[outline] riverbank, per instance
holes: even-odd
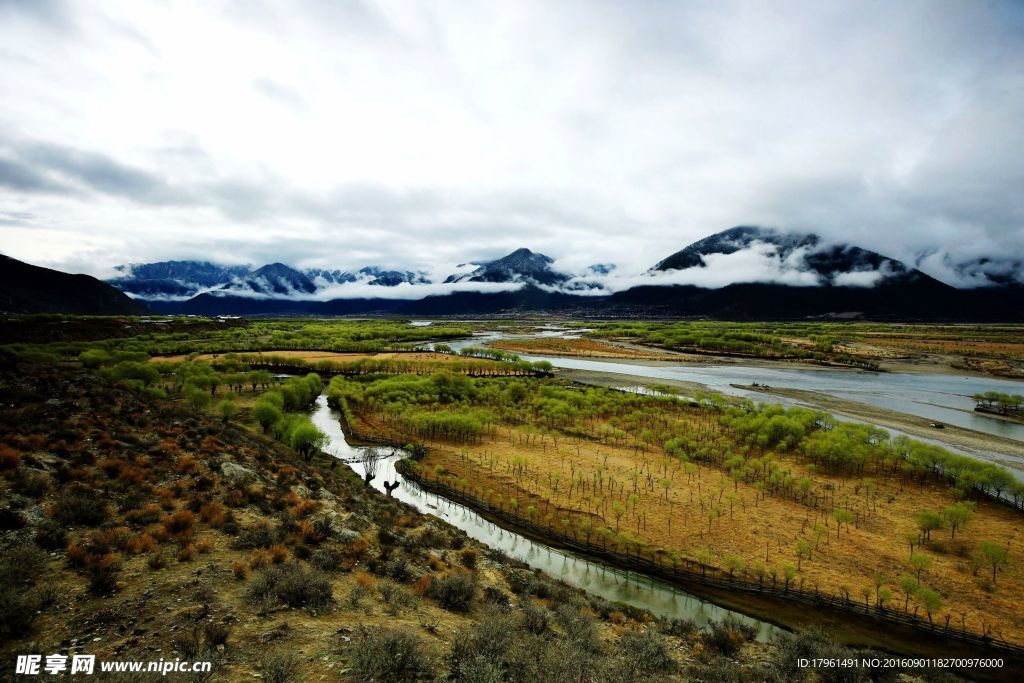
[[[933,420],[881,407],[843,399],[821,392],[789,388],[731,384],[734,388],[791,399],[828,412],[867,422],[925,439],[938,441],[974,454],[991,454],[987,459],[1024,473],[1024,445],[1014,439],[947,424],[940,430],[931,427]],[[654,378],[625,372],[621,373],[592,370],[557,369],[558,377],[584,384],[607,387],[641,386],[648,388],[659,385],[672,387],[690,396],[697,391],[710,391],[709,387],[699,382],[666,378]],[[648,363],[631,362],[632,365],[648,365]]]
[[[931,426],[934,421],[887,409],[847,400],[819,392],[787,388],[746,385],[731,385],[736,388],[798,400],[840,415],[844,415],[916,436],[931,439],[938,439],[964,449],[975,451],[987,451],[998,454],[1024,457],[1024,446],[1018,441],[957,426],[944,424],[939,435],[937,429]],[[998,463],[1024,473],[1024,464],[1020,460],[998,459]]]
[[[904,616],[896,610],[883,610],[862,606],[853,600],[837,600],[821,594],[759,585],[738,577],[718,577],[667,566],[648,559],[624,556],[552,531],[441,483],[420,477],[413,468],[399,461],[396,468],[405,479],[415,482],[417,486],[473,511],[481,517],[523,536],[552,547],[568,550],[586,558],[630,571],[649,574],[720,606],[738,611],[788,630],[802,630],[815,627],[827,628],[839,642],[856,647],[868,647],[898,654],[928,657],[977,657],[981,648],[1010,657],[1024,665],[1024,648],[1008,644],[1000,646],[970,633],[930,624],[922,619]],[[884,624],[884,634],[878,630]]]

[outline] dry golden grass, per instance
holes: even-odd
[[[797,478],[809,476],[819,494],[831,488],[836,501],[847,501],[860,517],[857,525],[844,526],[838,535],[835,520],[793,499],[766,496],[753,485],[733,482],[720,468],[699,465],[688,474],[678,461],[665,462],[664,453],[639,451],[562,436],[557,440],[532,430],[502,428],[496,437],[467,447],[440,442],[428,442],[429,454],[419,467],[432,478],[438,465],[448,472],[445,481],[491,503],[516,501],[518,514],[549,525],[561,534],[569,517],[579,533],[579,522],[589,517],[595,525],[617,528],[611,501],[621,500],[627,509],[618,526],[647,544],[646,556],[656,549],[693,559],[701,548],[710,550],[718,567],[725,569],[738,559],[750,579],[759,564],[778,567],[781,586],[783,562],[801,566],[794,584],[835,594],[847,591],[851,599],[863,601],[861,588],[870,584],[874,604],[876,575],[894,593],[890,604],[903,607],[905,597],[898,584],[901,574],[915,575],[906,536],[917,532],[915,515],[922,510],[939,511],[956,500],[943,484],[900,484],[899,480],[874,477],[875,493],[869,497],[859,479],[828,475],[811,469],[787,454],[776,454],[780,464]],[[932,557],[933,566],[921,574],[921,583],[941,593],[945,606],[932,618],[978,632],[987,626],[999,637],[1024,643],[1024,616],[1019,608],[1024,597],[1024,556],[1020,555],[1024,515],[993,503],[979,501],[973,519],[952,538],[949,530],[935,531],[931,543],[914,552]],[[991,583],[991,567],[973,570],[970,551],[983,539],[1007,544],[1010,549],[1010,564],[1000,568],[994,587]],[[568,493],[574,473],[592,480],[599,466],[602,470],[603,490]],[[802,537],[813,547],[811,559],[798,562],[796,543]],[[627,500],[634,487],[629,473],[640,470],[635,508]],[[365,428],[379,433],[389,431],[381,422],[370,417]],[[525,474],[516,477],[514,457],[526,459]],[[707,509],[718,506],[722,516],[708,522]],[[828,525],[816,542],[815,524]],[[660,481],[670,479],[667,500]],[[615,481],[616,496],[609,495],[609,480]],[[913,614],[917,602],[911,597],[908,607]],[[924,608],[918,605],[916,613],[925,618]],[[956,553],[962,543],[966,554]],[[601,542],[595,532],[590,541]]]
[[[367,359],[382,360],[402,360],[428,362],[448,363],[467,360],[455,355],[430,352],[391,352],[369,353],[351,353],[320,351],[288,350],[269,350],[260,352],[241,352],[247,355],[258,355],[275,356],[295,359],[311,362],[327,360],[340,363],[354,362]],[[188,359],[188,355],[179,354],[155,357],[154,361],[183,361]],[[195,359],[205,361],[213,361],[223,358],[224,354],[201,354]]]
[[[514,339],[489,342],[488,346],[518,353],[531,354],[541,353],[551,355],[597,358],[611,358],[657,360],[667,360],[678,359],[678,355],[666,353],[654,349],[646,350],[625,347],[585,338],[571,339],[549,337],[545,338]]]

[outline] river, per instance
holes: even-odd
[[[1020,447],[1008,447],[1006,451],[976,451],[958,447],[943,440],[941,432],[937,430],[934,438],[912,437],[941,445],[953,451],[990,461],[1013,460],[1018,466],[1013,472],[1019,478],[1024,476],[1024,425],[1003,420],[974,412],[973,394],[986,391],[998,391],[1012,394],[1024,391],[1024,383],[1009,380],[938,373],[925,374],[836,369],[769,368],[745,366],[742,361],[717,365],[672,363],[642,364],[560,356],[522,355],[523,360],[547,361],[557,368],[621,374],[653,379],[681,380],[700,384],[715,392],[749,398],[755,401],[793,405],[806,405],[799,401],[769,394],[738,389],[731,385],[767,384],[773,387],[809,390],[1014,440],[1020,443]],[[577,338],[584,330],[552,327],[548,326],[533,334],[506,335],[500,332],[479,333],[472,338],[446,342],[455,351],[497,340],[548,337]],[[899,434],[898,430],[882,426],[889,432]]]
[[[567,583],[609,600],[645,609],[658,616],[691,619],[699,625],[721,620],[728,615],[755,626],[759,640],[767,640],[776,628],[770,624],[708,602],[656,579],[637,573],[607,566],[571,552],[554,548],[503,528],[464,506],[453,502],[435,493],[425,491],[412,482],[402,479],[393,466],[405,453],[389,447],[387,451],[391,454],[383,460],[371,485],[383,492],[384,481],[402,481],[393,496],[424,513],[434,515],[461,529],[473,538],[485,544]],[[341,414],[327,404],[326,394],[318,397],[310,418],[331,440],[324,450],[345,462],[362,477],[364,471],[359,459],[366,447],[350,445],[341,427]]]

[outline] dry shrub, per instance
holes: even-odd
[[[229,627],[215,622],[208,622],[204,628],[204,632],[207,645],[211,647],[215,647],[226,644],[231,632]]]
[[[136,484],[142,482],[145,478],[145,472],[142,468],[126,465],[121,468],[119,478],[122,482],[130,484]]]
[[[200,519],[206,524],[214,528],[219,528],[223,526],[227,519],[227,511],[224,505],[218,502],[205,503],[200,507],[199,512]]]
[[[356,572],[354,575],[354,580],[357,585],[368,590],[373,590],[376,585],[376,578],[365,572]]]
[[[53,518],[68,525],[99,526],[108,519],[109,511],[105,499],[96,492],[78,484],[71,484],[55,500],[51,513]]]
[[[210,543],[206,541],[201,541],[195,544],[197,550],[199,554],[207,554],[213,549]]]
[[[236,579],[243,580],[247,578],[249,570],[249,566],[245,562],[237,561],[232,565],[232,570]]]
[[[292,514],[299,518],[305,518],[318,509],[319,505],[316,500],[300,499],[292,508]]]
[[[273,562],[270,553],[265,550],[255,550],[250,557],[249,565],[252,569],[256,570],[264,568],[268,566]]]
[[[360,558],[365,554],[369,547],[368,543],[365,539],[360,537],[355,540],[346,547],[346,554],[352,558]]]
[[[158,547],[156,540],[147,533],[142,533],[131,537],[127,543],[125,550],[131,554],[138,554],[152,551]]]
[[[273,563],[276,564],[280,564],[288,558],[288,549],[283,545],[279,544],[275,544],[268,549]]]
[[[175,463],[174,468],[176,471],[184,474],[195,474],[198,470],[198,465],[194,457],[188,455],[180,457]]]
[[[164,515],[159,506],[151,503],[139,508],[131,510],[125,515],[125,519],[128,523],[138,525],[144,525],[151,524],[160,520]]]
[[[97,462],[97,467],[105,472],[109,478],[113,479],[119,475],[124,463],[119,460],[111,458],[107,458]]]
[[[112,592],[116,586],[116,577],[121,568],[121,560],[119,556],[112,553],[106,553],[94,559],[87,569],[90,591],[97,594],[102,594]]]
[[[16,469],[20,464],[21,457],[19,453],[12,448],[4,444],[0,444],[0,471],[11,471]]]
[[[193,560],[198,555],[198,551],[195,545],[188,543],[181,548],[178,553],[177,558],[179,562],[188,562]]]
[[[242,507],[248,504],[248,497],[245,491],[241,489],[236,488],[229,491],[224,498],[225,502],[229,507],[236,508]]]
[[[475,549],[466,547],[462,550],[461,554],[462,564],[469,569],[473,569],[476,567],[479,554]]]
[[[436,599],[441,606],[447,609],[455,611],[463,611],[467,610],[476,593],[477,588],[476,577],[469,572],[461,571],[455,571],[436,578],[432,583],[428,595]]]
[[[416,634],[409,630],[378,627],[365,627],[360,624],[353,638],[352,645],[352,667],[357,679],[368,681],[413,681],[432,678],[434,671],[433,660],[423,640]]]
[[[424,595],[430,590],[433,580],[433,576],[429,574],[425,574],[417,579],[413,586],[413,591],[418,595]]]
[[[186,541],[191,540],[194,532],[195,516],[191,511],[185,510],[180,510],[164,518],[164,528],[173,536]]]

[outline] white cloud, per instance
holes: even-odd
[[[618,262],[622,273],[638,273],[692,240],[733,225],[750,223],[814,231],[907,260],[942,247],[953,264],[991,253],[1024,255],[1024,170],[1015,151],[1024,146],[1024,100],[1019,66],[1024,58],[1024,8],[1018,3],[708,3],[335,1],[218,3],[125,0],[103,3],[0,3],[0,215],[32,217],[0,221],[0,251],[33,262],[100,273],[115,263],[201,256],[233,263],[281,260],[295,265],[350,269],[373,264],[405,270],[438,270],[438,265],[493,258],[523,246],[549,254],[574,273],[595,262]],[[751,263],[722,263],[720,272],[760,272],[769,266],[751,255]],[[923,266],[949,276],[944,259],[926,259]],[[58,250],[54,238],[36,228],[67,237]]]

